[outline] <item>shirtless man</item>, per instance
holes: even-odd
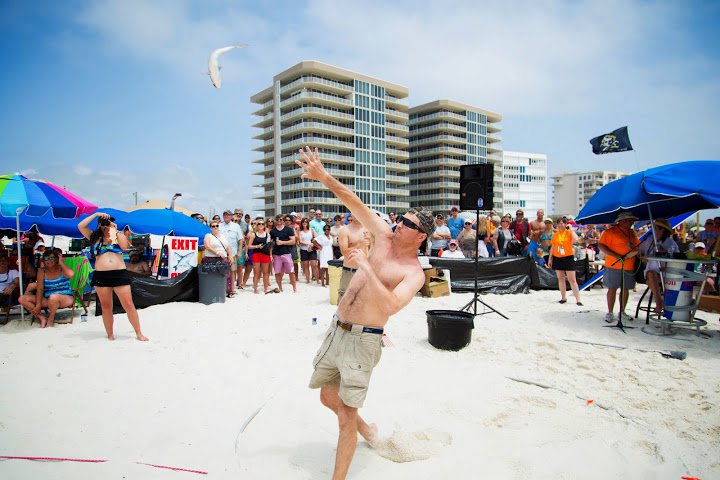
[[[349,259],[357,268],[322,344],[313,362],[315,369],[310,382],[310,388],[321,388],[320,401],[338,415],[339,434],[333,480],[345,479],[355,450],[359,432],[371,446],[377,437],[377,427],[366,423],[358,414],[358,409],[363,405],[373,368],[380,360],[382,331],[390,316],[398,312],[409,303],[424,283],[424,274],[416,255],[419,246],[435,230],[431,211],[410,212],[398,217],[395,233],[385,221],[373,213],[351,190],[327,173],[320,161],[317,148],[314,153],[306,146],[306,151],[300,150],[303,159],[295,162],[307,171],[301,177],[319,181],[330,189],[374,237],[374,244],[369,255],[359,248],[350,249]]]
[[[129,255],[129,262],[125,265],[128,271],[148,276],[151,275],[151,271],[146,262],[142,261],[140,251],[131,249]]]
[[[536,253],[538,248],[542,248],[541,239],[542,234],[545,230],[544,215],[544,210],[541,209],[536,212],[537,216],[535,220],[529,222],[529,239],[528,252],[532,257],[534,261],[537,261],[537,255]]]
[[[338,304],[348,287],[351,280],[358,267],[357,262],[351,258],[350,252],[354,249],[360,249],[366,254],[369,252],[370,238],[369,232],[363,227],[362,223],[351,214],[347,219],[348,223],[347,227],[341,229],[338,236],[338,242],[343,260],[343,269],[340,280],[338,291]]]

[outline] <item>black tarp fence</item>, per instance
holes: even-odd
[[[478,260],[478,289],[479,293],[496,294],[509,294],[526,293],[530,290],[558,290],[558,281],[554,271],[544,267],[538,267],[529,257],[509,256],[496,258],[482,258]],[[433,267],[450,270],[451,287],[453,291],[462,292],[473,292],[475,287],[475,261],[471,259],[443,259],[439,257],[431,257],[430,262]],[[578,284],[584,283],[590,276],[588,259],[576,260],[576,273]]]
[[[155,305],[173,302],[197,302],[199,295],[197,266],[172,279],[157,279],[130,272],[132,297],[136,308],[140,309]],[[113,314],[125,313],[117,296],[113,293]],[[96,302],[95,316],[102,315],[102,309],[100,303]]]

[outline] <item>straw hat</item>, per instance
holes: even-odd
[[[674,231],[668,220],[664,219],[656,219],[654,222],[656,227],[662,228],[666,230],[671,234],[675,233],[674,232]]]
[[[638,217],[637,217],[630,212],[623,212],[618,215],[618,216],[615,221],[615,223],[619,223],[621,221],[628,219],[632,219],[633,221],[638,220]]]

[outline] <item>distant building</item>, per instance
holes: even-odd
[[[502,129],[499,123],[502,119],[501,115],[451,100],[437,100],[409,109],[410,170],[409,174],[410,205],[421,206],[437,212],[448,213],[451,206],[459,204],[460,190],[460,167],[469,164],[492,163],[496,165],[496,175],[499,180],[502,172],[499,166],[502,161],[501,137],[494,134]],[[496,193],[495,206],[499,206],[499,198]]]
[[[562,173],[552,177],[553,181],[553,214],[577,216],[580,211],[594,194],[605,185],[613,181],[624,177],[631,174],[625,172],[595,171],[594,172],[574,173]]]
[[[513,214],[518,208],[522,208],[529,218],[533,218],[536,211],[542,208],[548,215],[548,191],[547,158],[546,154],[504,151],[502,155],[502,180],[501,185],[495,185],[495,191],[499,192],[501,203],[500,211]]]
[[[314,61],[304,61],[274,76],[272,85],[251,97],[252,102],[261,105],[253,114],[260,118],[254,125],[261,131],[254,137],[262,143],[256,149],[262,157],[253,161],[262,167],[252,174],[260,176],[263,193],[254,198],[262,200],[266,216],[294,211],[308,212],[312,208],[321,208],[326,216],[347,211],[329,190],[318,182],[301,179],[302,169],[294,164],[298,150],[306,145],[318,148],[325,167],[333,176],[353,190],[369,207],[385,212],[393,210],[402,212],[408,209],[408,139],[407,88],[396,84]]]

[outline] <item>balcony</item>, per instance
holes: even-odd
[[[467,144],[467,139],[459,136],[446,134],[441,134],[425,138],[411,141],[413,146],[419,146],[429,144],[445,143],[449,143],[457,145],[463,145]]]
[[[281,144],[281,148],[282,150],[298,148],[307,145],[312,146],[331,146],[339,149],[354,150],[355,146],[353,142],[349,142],[324,138],[315,136],[309,136],[300,138]]]
[[[399,111],[394,109],[386,108],[385,110],[385,114],[387,118],[391,118],[402,121],[403,122],[407,122],[408,118],[409,118],[407,113]]]
[[[486,147],[488,152],[494,152],[492,153],[502,152],[502,148],[499,146],[495,146],[491,144],[488,144]]]
[[[409,202],[405,201],[406,202],[386,200],[388,201],[385,202],[387,207],[390,208],[397,210],[405,211],[409,210]]]
[[[336,133],[350,136],[354,136],[354,129],[320,122],[312,122],[304,121],[304,122],[282,129],[281,135],[284,136],[299,132],[322,131]]]
[[[386,155],[401,158],[406,158],[406,159],[410,157],[410,153],[408,151],[400,150],[387,146],[386,145],[385,153],[386,151]]]
[[[342,94],[351,93],[353,92],[353,87],[339,82],[310,75],[299,78],[288,84],[281,87],[280,92],[281,95],[292,91],[316,85],[322,85],[334,93]]]
[[[414,191],[420,191],[430,189],[435,189],[439,188],[444,189],[451,189],[459,191],[460,185],[459,179],[457,180],[443,180],[425,183],[423,182],[415,184],[411,184],[410,189]]]
[[[497,123],[487,123],[487,132],[490,133],[495,133],[501,131],[502,131],[502,126]]]
[[[464,122],[468,119],[463,115],[448,111],[440,111],[418,117],[413,119],[408,122],[408,125],[413,125],[427,123],[434,120],[443,119],[455,120]]]
[[[410,178],[406,176],[402,176],[394,175],[386,173],[385,178],[386,182],[389,183],[400,184],[404,184],[406,185],[410,183]]]
[[[459,125],[448,122],[439,122],[433,124],[422,127],[411,131],[410,135],[415,135],[424,133],[428,132],[445,131],[452,131],[464,134],[468,131],[464,125]]]
[[[267,113],[272,111],[274,104],[274,100],[272,99],[262,104],[260,108],[252,113],[254,115],[263,115]]]
[[[409,132],[409,127],[406,125],[386,120],[385,127],[387,131],[393,131],[407,133]]]
[[[270,161],[274,160],[274,153],[275,152],[271,151],[270,152],[266,152],[261,158],[253,160],[252,163],[257,163],[264,164]]]
[[[410,174],[410,178],[414,181],[422,179],[430,178],[447,177],[454,178],[456,182],[459,181],[460,173],[461,172],[453,170],[445,169],[439,169],[434,171]]]
[[[462,159],[458,159],[446,157],[444,158],[427,160],[417,161],[412,159],[411,163],[413,167],[422,168],[437,166],[462,166],[467,164],[466,160]]]
[[[412,152],[412,158],[420,158],[426,156],[443,153],[455,154],[460,155],[466,155],[466,151],[455,147],[447,146],[438,147]]]
[[[391,171],[408,172],[410,168],[408,164],[390,161],[386,161],[386,170]]]
[[[290,105],[307,100],[314,100],[321,104],[340,105],[348,107],[352,107],[352,101],[348,99],[322,93],[302,91],[302,92],[282,101],[279,107],[284,108]]]
[[[386,134],[385,139],[386,143],[391,144],[403,146],[408,147],[410,142],[407,138],[400,137],[393,135]]]
[[[409,191],[407,189],[403,189],[393,188],[386,187],[385,191],[386,195],[392,195],[396,196],[405,197],[410,195]]]
[[[349,164],[354,164],[355,162],[354,156],[340,155],[336,154],[322,153],[321,151],[320,156],[322,161],[331,163],[348,165]],[[294,165],[295,160],[300,158],[300,157],[296,150],[292,155],[287,155],[282,157],[281,162],[282,165]]]
[[[500,142],[502,141],[502,137],[498,135],[487,135],[487,143],[495,143]]]
[[[265,140],[272,137],[274,134],[274,126],[270,126],[266,127],[258,134],[253,137],[254,139],[261,140]]]
[[[335,120],[339,119],[353,121],[354,117],[352,114],[319,107],[303,107],[282,115],[280,118],[282,122],[295,118],[305,116],[314,116],[327,119]]]
[[[274,173],[275,168],[274,164],[271,164],[266,166],[260,170],[257,170],[252,173],[252,175],[265,175],[269,174]]]
[[[266,127],[272,124],[274,114],[272,112],[265,115],[258,120],[254,125],[253,123],[253,127],[257,127],[261,128]]]
[[[406,107],[408,106],[407,99],[401,99],[395,96],[386,93],[385,96],[385,100],[386,104],[397,105],[397,106]]]

